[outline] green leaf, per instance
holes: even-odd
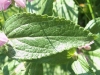
[[[67,69],[69,65],[62,64],[60,65],[54,64],[56,65],[52,64],[44,64],[46,63],[40,64],[32,62],[19,62],[15,60],[11,60],[13,61],[6,62],[3,68],[3,74],[8,75],[51,75],[51,74],[55,75],[59,75],[63,74],[64,75],[68,74],[69,75],[69,74],[76,75],[71,73],[72,71],[70,73],[69,69]]]
[[[6,62],[5,63],[3,67],[3,75],[25,75],[26,67],[25,66],[25,62],[20,62],[16,60],[9,60]]]
[[[91,63],[88,63],[88,62],[85,55],[78,55],[78,60],[73,63],[72,66],[73,71],[74,69],[75,74],[82,75],[95,75],[95,72],[93,71],[94,67],[89,64]],[[90,60],[90,59],[89,58],[89,60]]]
[[[21,59],[26,60],[34,59],[38,59],[43,58],[41,61],[42,62],[48,62],[48,61],[52,63],[53,60],[56,64],[55,58],[56,60],[57,60],[57,64],[59,60],[58,61],[57,59],[62,59],[62,55],[63,57],[65,62],[71,58],[74,55],[76,48],[90,42],[90,41],[94,39],[90,39],[89,36],[89,31],[84,30],[83,28],[77,25],[76,25],[72,22],[68,20],[62,19],[51,17],[45,15],[41,16],[41,15],[32,14],[28,13],[29,14],[24,13],[22,14],[17,14],[11,17],[6,21],[4,26],[5,30],[5,34],[8,36],[9,40],[8,44],[10,45],[8,51],[8,55],[13,58]],[[56,57],[53,59],[52,55]],[[48,58],[44,59],[45,57],[46,57]],[[52,58],[49,57],[50,55]],[[48,60],[51,59],[52,61]],[[48,59],[47,60],[47,61],[44,60]],[[72,50],[73,52],[70,51]],[[39,60],[35,60],[37,61]],[[39,61],[40,62],[40,59]]]
[[[100,61],[100,49],[96,49],[98,50],[91,51],[87,54],[84,54],[80,55],[82,54],[78,55],[78,60],[73,63],[72,66],[73,71],[74,69],[75,74],[84,75],[99,75],[100,73],[100,63],[99,65]]]
[[[86,25],[85,30],[89,30],[93,33],[95,34],[100,33],[100,18],[99,17],[94,19],[90,21],[88,21],[90,22]]]
[[[53,16],[62,17],[66,18],[67,20],[71,20],[76,23],[77,23],[78,15],[78,8],[75,3],[74,0],[56,0],[53,4]]]
[[[40,15],[46,14],[51,16],[52,15],[53,1],[55,0],[34,0],[36,1],[27,2],[27,11],[31,13],[33,13],[42,14]]]

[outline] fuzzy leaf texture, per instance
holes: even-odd
[[[24,13],[20,14],[17,14],[11,17],[6,21],[4,27],[5,29],[5,33],[9,39],[8,46],[8,56],[13,58],[25,60],[29,60],[34,59],[34,62],[44,63],[45,62],[57,63],[55,62],[63,63],[67,61],[67,59],[70,59],[74,54],[76,50],[76,48],[90,42],[90,41],[94,39],[90,38],[92,35],[93,34],[89,35],[90,32],[85,30],[81,27],[68,20],[62,19],[57,18],[48,16],[46,15],[41,16],[41,15],[32,14],[28,13],[28,14]]]

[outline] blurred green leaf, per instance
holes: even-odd
[[[73,0],[56,0],[53,4],[53,16],[59,17],[63,17],[68,20],[70,20],[76,23],[77,23],[78,15],[78,8]]]
[[[86,25],[85,30],[88,30],[95,34],[100,33],[100,18],[99,17],[94,19],[90,21],[88,21],[90,22]]]
[[[52,15],[53,1],[55,0],[35,0],[31,2],[27,2],[27,11],[31,13],[42,14],[40,15],[46,14],[50,16]]]
[[[40,15],[46,14],[50,16],[60,17],[63,18],[61,17],[68,19],[66,20],[71,20],[75,22],[76,23],[77,23],[78,15],[78,9],[76,5],[73,0],[59,0],[61,1],[57,0],[53,1],[55,0],[34,0],[36,1],[28,2],[27,5],[27,11],[31,13],[42,14]]]

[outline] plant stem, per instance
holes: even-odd
[[[91,0],[87,0],[88,5],[92,18],[92,19],[96,19],[95,18],[92,7],[90,1]]]
[[[85,15],[90,21],[90,17],[85,13]],[[76,3],[79,7],[79,4],[77,0],[75,0]],[[82,7],[81,7],[81,11],[85,12],[82,10]]]
[[[19,6],[18,10],[19,14],[21,12],[21,8]]]
[[[6,18],[4,12],[2,10],[2,15],[3,15],[5,22],[6,20]]]

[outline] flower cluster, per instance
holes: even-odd
[[[12,0],[0,0],[0,11],[5,10],[9,7],[12,2]],[[26,0],[14,0],[15,4],[15,6],[23,8],[27,7],[26,6]],[[30,2],[34,0],[28,0]]]
[[[85,49],[86,50],[90,50],[91,48],[90,44],[91,46],[94,42],[95,41],[91,41],[90,43],[83,45],[85,46],[78,47],[79,50]]]

